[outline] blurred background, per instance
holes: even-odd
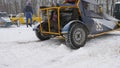
[[[9,14],[15,14],[22,13],[24,8],[26,4],[26,3],[28,0],[4,0],[0,0],[0,12],[3,11],[8,13]],[[30,0],[28,1],[31,1],[32,6],[34,11],[34,14],[37,15],[37,13],[39,6],[44,5],[50,5],[54,3],[59,3],[65,1],[63,0]],[[104,7],[104,11],[109,14],[110,14],[111,16],[112,12],[114,6],[114,3],[120,1],[120,0],[95,0]]]

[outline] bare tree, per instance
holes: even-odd
[[[111,9],[111,15],[113,15],[113,12],[115,0],[112,0]]]
[[[110,14],[109,13],[109,0],[106,0],[106,13]]]
[[[26,2],[28,0],[0,0],[0,11],[5,11],[9,13],[15,13],[15,14],[23,12],[24,6],[25,8]],[[54,3],[62,3],[63,0],[31,0],[32,2],[31,1],[32,5],[33,9],[34,9],[34,13],[37,14],[38,12],[39,6],[40,6],[44,5],[42,6],[51,5]],[[106,13],[111,14],[112,15],[114,7],[114,3],[120,1],[120,0],[94,0],[98,2],[96,3],[103,4],[103,6],[106,11]]]

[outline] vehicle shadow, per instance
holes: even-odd
[[[51,39],[43,41],[39,40],[29,41],[19,41],[15,43],[20,44],[24,44],[37,43],[46,43],[47,44],[52,43],[56,45],[65,44],[65,40],[63,39],[55,38],[51,38]]]
[[[38,40],[28,41],[20,41],[15,43],[22,45],[23,44],[27,45],[30,44],[34,45],[33,44],[37,46],[39,45],[43,47],[44,46],[49,46],[55,48],[56,48],[62,45],[62,44],[65,45],[66,45],[65,40],[66,39],[61,38],[63,39],[59,38],[51,38],[51,39],[43,41]],[[91,38],[86,39],[88,40],[85,42],[89,44],[85,45],[86,46],[87,46],[91,43],[95,43],[96,41],[94,40],[101,41],[102,41],[106,39],[107,40],[110,38],[116,37],[120,37],[120,34],[105,34],[97,37]]]

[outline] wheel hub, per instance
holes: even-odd
[[[78,41],[81,39],[81,32],[77,31],[75,34],[75,40]]]
[[[74,32],[73,35],[73,39],[76,44],[81,44],[82,42],[83,37],[84,39],[84,33],[82,29],[81,28],[77,28]]]

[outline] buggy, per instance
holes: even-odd
[[[39,15],[40,16],[42,17],[42,22],[34,27],[35,32],[37,37],[41,40],[47,40],[51,38],[51,37],[62,36],[65,38],[66,45],[73,49],[77,49],[84,46],[88,37],[95,37],[106,33],[115,30],[119,30],[119,20],[116,19],[104,13],[102,9],[102,6],[97,4],[94,0],[76,0],[75,5],[67,6],[69,5],[59,6],[60,5],[54,6],[40,6]]]

